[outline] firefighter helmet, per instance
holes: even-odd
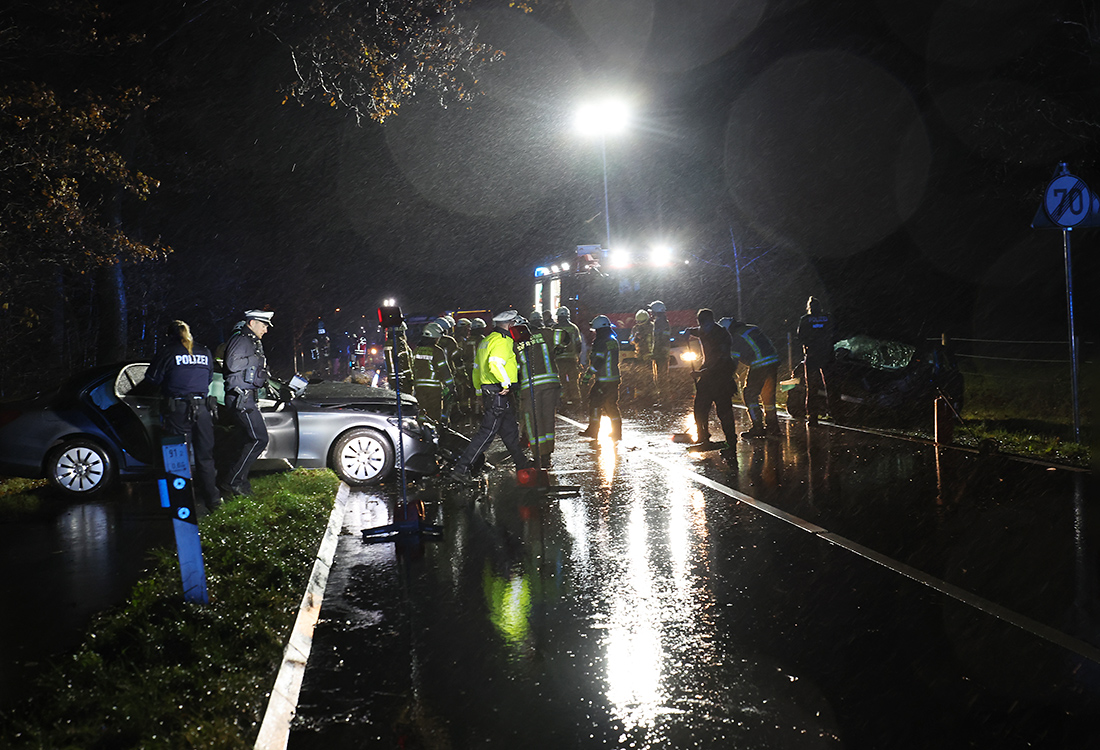
[[[641,309],[636,312],[635,317],[635,322],[643,324],[649,321],[649,314],[645,309]]]
[[[471,322],[472,330],[478,330],[485,329],[487,326],[486,322],[481,317],[475,317]]]
[[[718,322],[721,326],[728,330],[730,330],[735,322],[736,322],[734,318],[726,316],[720,319]]]
[[[666,307],[664,302],[660,300],[655,300],[649,304],[650,310],[655,313],[661,313],[666,312]]]
[[[559,322],[564,322],[570,320],[570,310],[566,307],[563,306],[558,308],[556,312],[556,316]]]
[[[530,324],[536,327],[542,327],[543,321],[541,312],[537,310],[533,310],[530,314],[529,319]]]
[[[597,315],[590,323],[592,330],[596,330],[613,327],[611,320],[605,315]]]
[[[433,321],[425,326],[421,336],[431,339],[440,339],[444,333],[442,326]]]
[[[466,318],[461,318],[455,321],[455,328],[462,327],[470,327],[472,324],[470,319]]]

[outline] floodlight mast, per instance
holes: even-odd
[[[610,225],[608,177],[606,146],[607,135],[619,134],[625,129],[628,119],[627,108],[623,102],[611,99],[584,105],[578,110],[576,124],[578,130],[587,135],[600,135],[603,174],[605,207],[605,225],[608,250],[612,244]]]
[[[420,514],[420,508],[416,508],[416,520],[410,520],[411,512],[407,496],[407,484],[403,448],[404,436],[401,393],[400,386],[400,365],[397,344],[397,335],[404,321],[399,308],[395,304],[378,308],[378,317],[380,325],[385,328],[391,339],[393,376],[396,395],[397,440],[397,456],[401,494],[401,507],[395,508],[394,523],[362,530],[362,535],[365,541],[372,541],[401,535],[415,534],[437,538],[442,535],[442,528],[437,525],[425,523]]]

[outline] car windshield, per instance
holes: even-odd
[[[916,351],[914,346],[894,341],[881,340],[865,336],[855,336],[835,343],[836,358],[859,362],[878,370],[899,370],[908,366]]]

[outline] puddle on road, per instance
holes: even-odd
[[[148,563],[149,549],[175,545],[171,521],[162,512],[152,483],[131,483],[95,502],[68,504],[48,500],[40,512],[0,522],[0,601],[4,602],[6,616],[0,619],[0,639],[6,646],[0,659],[0,706],[19,695],[22,683],[50,657],[78,644],[92,615],[125,600]]]

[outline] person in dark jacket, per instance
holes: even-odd
[[[810,424],[816,424],[823,410],[822,406],[821,391],[827,392],[827,382],[825,368],[832,362],[835,340],[835,326],[832,316],[825,311],[817,298],[810,296],[807,302],[806,313],[800,318],[796,333],[797,339],[803,350],[803,368],[805,392],[805,410],[806,418]]]
[[[510,329],[516,343],[519,385],[517,400],[524,430],[533,454],[537,458],[540,468],[549,468],[555,444],[555,416],[562,390],[552,349],[552,330],[541,326],[541,313],[534,311],[531,326],[521,324]]]
[[[729,331],[731,340],[731,356],[749,368],[742,394],[744,404],[747,408],[752,425],[751,429],[741,433],[741,437],[748,439],[771,437],[778,438],[780,434],[776,406],[776,394],[778,374],[778,353],[773,343],[756,325],[738,322],[733,317],[721,319],[720,324]]]
[[[160,387],[163,398],[161,409],[162,428],[166,434],[185,437],[191,450],[193,484],[197,501],[209,511],[213,511],[222,504],[216,485],[213,422],[208,395],[212,379],[214,358],[209,349],[194,342],[189,326],[185,321],[175,320],[167,330],[170,342],[153,360],[145,375],[145,379]]]
[[[583,437],[595,439],[599,435],[601,416],[607,415],[611,422],[611,439],[618,442],[622,437],[622,419],[618,405],[619,387],[621,379],[619,364],[619,343],[613,329],[613,325],[606,315],[597,315],[590,324],[595,333],[595,338],[589,350],[588,367],[580,379],[585,383],[594,381],[588,396],[590,418],[588,426],[579,434]]]
[[[257,390],[268,382],[267,362],[261,339],[272,326],[273,311],[250,310],[245,313],[243,324],[237,328],[226,344],[224,355],[225,387],[225,400],[233,422],[243,434],[243,446],[240,454],[217,483],[223,495],[252,495],[252,489],[248,476],[252,464],[264,451],[268,443],[268,433],[258,405]]]
[[[722,446],[710,440],[709,420],[710,406],[714,403],[716,413],[721,424],[728,446],[732,447],[736,440],[736,430],[732,402],[735,391],[735,364],[731,355],[731,338],[726,329],[717,323],[712,309],[702,308],[697,313],[698,326],[686,330],[686,334],[700,339],[703,351],[703,363],[700,369],[693,372],[696,390],[694,405],[694,415],[699,441],[690,448],[697,450],[712,450]]]

